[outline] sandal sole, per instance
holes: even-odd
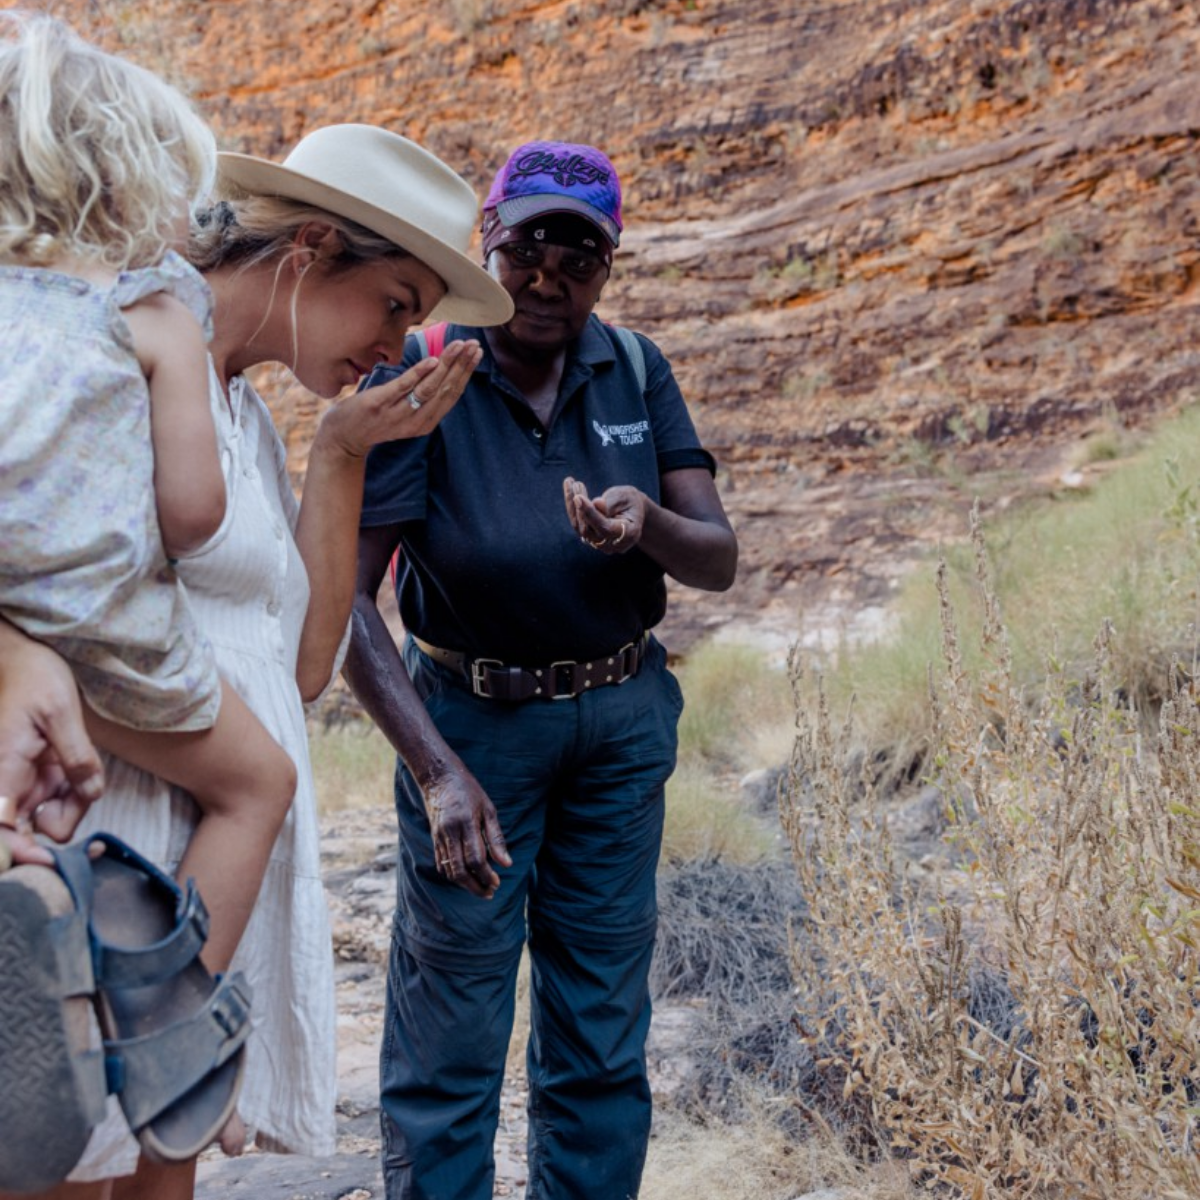
[[[81,1157],[100,1113],[92,1112],[81,1089],[78,1070],[95,1069],[97,1086],[103,1095],[103,1060],[77,1065],[78,1057],[89,1051],[90,999],[84,996],[64,997],[60,969],[49,933],[52,920],[74,913],[75,905],[68,888],[52,870],[38,867],[17,867],[0,876],[0,1040],[0,1191],[43,1191],[63,1181]]]

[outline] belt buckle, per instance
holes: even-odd
[[[637,665],[636,660],[636,650],[641,639],[636,639],[627,643],[617,650],[612,657],[620,661],[623,673],[616,683],[623,683],[632,677],[636,672]],[[630,651],[634,652],[635,661],[632,669],[626,669],[626,656]]]
[[[493,698],[490,690],[485,690],[485,684],[486,672],[493,668],[503,668],[504,664],[501,660],[493,659],[472,659],[471,664],[471,680],[472,690],[474,694],[483,698]]]
[[[575,688],[574,676],[572,674],[572,688],[569,692],[557,693],[557,677],[556,672],[558,667],[575,668],[580,664],[574,660],[558,660],[549,664],[550,677],[554,680],[555,694],[549,698],[555,700],[575,699],[579,693]]]

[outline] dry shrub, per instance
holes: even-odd
[[[805,937],[818,946],[825,970],[816,981],[798,963],[799,1019],[822,1066],[839,1074],[844,1096],[867,1095],[876,1129],[920,1181],[969,1198],[1045,1196],[1090,1200],[1196,1197],[1200,1192],[1195,1126],[1200,1082],[1197,977],[1200,898],[1200,710],[1182,672],[1174,671],[1154,746],[1111,682],[1107,627],[1097,638],[1093,664],[1081,680],[1052,664],[1037,704],[1029,704],[1015,680],[976,513],[972,527],[983,620],[983,668],[971,675],[962,668],[953,607],[941,572],[943,664],[929,683],[935,730],[932,774],[948,809],[953,869],[922,873],[898,859],[870,776],[848,773],[853,720],[835,728],[819,683],[802,680],[794,662],[799,726],[782,814],[809,909]]]
[[[712,858],[672,864],[661,871],[658,882],[659,925],[649,985],[656,1004],[685,1002],[693,1006],[686,1067],[672,1102],[681,1110],[698,1117],[742,1121],[768,1093],[783,1104],[771,1110],[775,1118],[795,1128],[798,1097],[812,1097],[823,1083],[809,1050],[796,1038],[791,1019],[794,1005],[787,928],[804,907],[791,866],[781,861],[739,864]]]

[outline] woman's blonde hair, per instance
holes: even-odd
[[[287,198],[244,194],[234,198],[220,200],[195,215],[187,254],[193,266],[204,273],[226,265],[244,271],[262,263],[274,263],[274,280],[264,314],[271,308],[284,267],[304,250],[298,237],[305,226],[316,224],[326,225],[337,234],[337,252],[322,260],[321,269],[327,276],[335,276],[358,265],[383,259],[411,257],[409,251],[358,223],[327,210]],[[298,287],[291,292],[290,311],[293,369],[298,356]],[[301,279],[314,264],[310,260],[301,275]]]
[[[303,227],[312,223],[324,224],[337,233],[340,246],[339,251],[325,266],[333,271],[380,259],[409,257],[409,252],[388,239],[353,221],[324,209],[287,198],[240,194],[224,199],[197,213],[187,255],[198,270],[205,271],[232,264],[244,269],[275,259],[285,263],[289,256],[299,252],[297,237]]]
[[[66,256],[95,260],[118,270],[155,263],[176,240],[181,215],[207,195],[215,175],[216,147],[212,133],[182,94],[150,72],[89,45],[65,23],[43,14],[0,12],[0,260],[38,265]]]

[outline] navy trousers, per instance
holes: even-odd
[[[494,1173],[493,1149],[521,948],[528,941],[531,964],[531,1033],[528,1050],[529,1165],[528,1200],[623,1200],[638,1193],[650,1127],[651,1103],[644,1056],[651,1009],[647,983],[656,925],[655,873],[661,844],[665,784],[676,763],[676,728],[683,701],[660,646],[654,641],[636,678],[568,700],[501,703],[472,696],[453,672],[421,654],[409,640],[405,660],[439,730],[495,803],[513,862],[493,900],[483,901],[444,881],[436,872],[423,799],[404,766],[397,767],[396,800],[400,831],[398,887],[381,1064],[384,1170],[388,1200],[492,1200]]]

